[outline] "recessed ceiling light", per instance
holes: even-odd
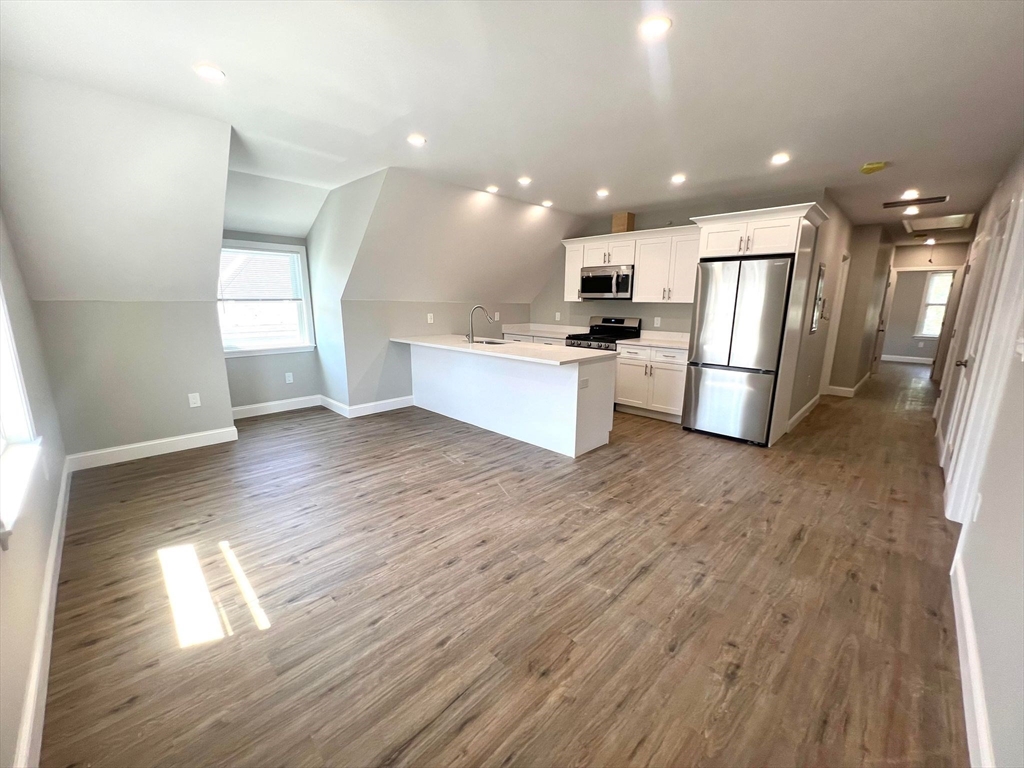
[[[672,21],[666,17],[653,16],[647,18],[642,21],[639,27],[640,35],[646,40],[650,41],[658,39],[664,36],[672,25]]]
[[[605,188],[601,188],[596,191],[597,196],[600,198],[606,198],[609,194],[609,190]]]
[[[678,173],[671,177],[672,184],[676,185],[680,185],[686,181],[686,175]]]
[[[498,187],[494,185],[489,185],[486,189],[487,192],[493,194],[497,193],[499,191],[499,187]]]
[[[545,200],[540,204],[544,207],[548,208],[552,206],[554,203],[550,200]]]
[[[532,181],[531,177],[523,176],[518,179],[519,184],[524,187],[529,186]]]
[[[771,164],[776,165],[782,165],[789,162],[791,158],[789,154],[785,152],[780,152],[773,155],[771,159]]]
[[[907,189],[901,196],[901,200],[914,200],[918,199],[919,195],[919,191],[916,189]]]
[[[407,138],[408,143],[416,147],[423,147],[427,142],[426,138],[422,135],[417,133],[412,133]]]
[[[937,243],[936,242],[935,238],[929,238],[925,240],[925,244],[931,246],[935,245]]]
[[[908,206],[904,211],[904,215],[916,215],[920,212],[918,206]]]
[[[226,74],[216,66],[209,64],[199,64],[194,67],[194,70],[198,76],[207,81],[213,83],[218,83],[223,82],[226,78]]]

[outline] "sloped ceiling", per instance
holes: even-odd
[[[230,127],[225,123],[5,69],[0,80],[0,201],[15,249],[20,256],[28,293],[35,300],[175,301],[215,300],[229,153]]]
[[[228,174],[225,204],[224,229],[283,236],[305,238],[330,190],[324,188],[230,170]]]
[[[529,303],[537,295],[550,274],[550,266],[562,253],[561,239],[576,235],[586,223],[582,217],[431,179],[407,169],[389,167],[344,291],[344,300],[366,300]]]

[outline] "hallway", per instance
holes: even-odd
[[[299,765],[542,766],[966,765],[968,761],[948,571],[959,527],[944,520],[931,412],[936,392],[926,367],[886,362],[854,399],[828,397],[772,450],[681,431],[679,426],[617,413],[611,444],[574,461],[413,407],[349,421],[321,408],[239,421],[239,442],[75,473],[59,587],[42,756],[43,766]],[[156,554],[171,547],[192,547],[222,631],[184,648],[168,600],[175,577]]]

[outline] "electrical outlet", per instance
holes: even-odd
[[[201,402],[199,393],[189,393],[188,398],[190,408],[201,407]]]
[[[433,324],[434,320],[434,318],[433,313],[428,313],[427,316],[427,323],[429,324]]]
[[[654,327],[660,327],[661,323],[661,318],[659,317],[655,317],[654,320]]]
[[[285,384],[289,384],[293,383],[293,373],[291,372],[286,372],[285,375]]]
[[[555,315],[555,320],[558,321],[561,319],[561,314],[560,312],[556,312]]]
[[[495,321],[499,321],[500,319],[500,312],[496,311],[494,313],[494,319]]]
[[[580,389],[584,389],[589,387],[589,378],[583,378],[581,379],[580,380],[579,387]]]
[[[924,343],[922,342],[918,342],[918,348],[922,348],[924,347]]]

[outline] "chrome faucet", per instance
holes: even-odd
[[[493,323],[494,320],[483,305],[475,305],[471,310],[470,314],[469,331],[467,338],[471,345],[475,342],[473,328],[473,318],[476,310],[481,309],[483,310],[488,321],[488,323]]]

